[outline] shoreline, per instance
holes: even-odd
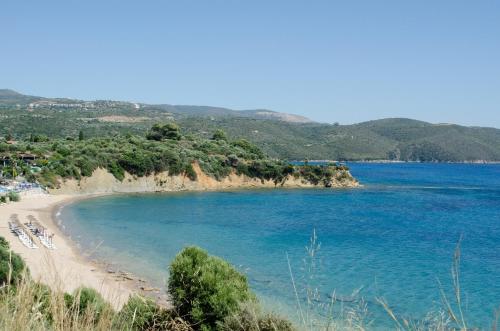
[[[121,308],[134,293],[154,299],[160,305],[169,307],[168,294],[144,280],[126,271],[117,269],[112,262],[92,258],[92,254],[86,254],[71,237],[64,232],[58,213],[64,207],[77,201],[97,197],[120,194],[229,191],[253,189],[316,188],[319,186],[290,177],[280,185],[269,180],[265,181],[238,175],[234,173],[220,181],[214,179],[204,174],[196,163],[194,167],[197,174],[197,180],[191,180],[181,175],[173,176],[163,173],[138,178],[127,173],[124,181],[119,181],[104,169],[96,169],[92,175],[79,181],[73,179],[63,181],[58,189],[52,190],[48,193],[22,194],[21,201],[0,205],[0,234],[10,243],[12,251],[16,252],[24,259],[34,280],[47,284],[55,291],[71,292],[82,286],[94,288],[117,309]],[[15,214],[23,224],[33,217],[51,233],[55,234],[54,241],[56,250],[48,250],[35,239],[38,249],[25,247],[18,238],[10,232],[8,225],[9,220]],[[344,189],[362,186],[350,175],[347,181],[335,180],[333,189]]]
[[[133,294],[139,294],[153,298],[161,304],[168,305],[165,297],[159,296],[147,282],[123,270],[109,270],[109,263],[102,261],[88,259],[75,242],[60,229],[56,215],[61,208],[77,201],[107,194],[82,195],[80,194],[62,195],[40,194],[38,195],[24,195],[20,201],[0,205],[0,235],[8,241],[12,250],[23,258],[30,271],[31,276],[35,281],[39,281],[50,286],[53,290],[71,293],[78,288],[83,286],[94,288],[109,302],[117,309],[121,308]],[[8,222],[11,215],[17,215],[21,223],[27,222],[27,216],[33,216],[51,233],[55,234],[54,238],[55,250],[49,250],[35,240],[39,249],[31,249],[24,246],[16,236],[9,231]]]
[[[479,160],[463,161],[415,161],[395,160],[378,159],[374,160],[345,160],[341,161],[335,160],[308,160],[309,163],[332,163],[339,162],[347,164],[352,163],[377,163],[384,164],[388,163],[405,164],[461,164],[486,165],[493,164],[493,165],[500,164],[500,161]],[[305,162],[302,160],[290,160],[290,162]]]
[[[165,307],[170,307],[170,303],[168,299],[168,295],[160,288],[156,287],[148,281],[126,270],[119,268],[110,261],[98,258],[92,257],[93,252],[90,255],[79,246],[77,242],[72,239],[63,229],[61,224],[64,220],[59,218],[59,214],[62,209],[69,205],[79,201],[113,195],[120,195],[129,193],[111,193],[84,194],[76,194],[65,200],[54,204],[47,208],[47,212],[50,212],[50,221],[59,231],[61,236],[66,239],[79,259],[90,266],[109,276],[117,283],[124,284],[126,288],[130,290],[132,294],[136,294],[153,299],[159,305]],[[154,194],[156,192],[150,192]]]

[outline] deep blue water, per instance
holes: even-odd
[[[294,275],[301,289],[306,273],[302,267],[311,234],[315,230],[321,245],[317,255],[318,261],[312,284],[320,290],[320,301],[328,301],[328,294],[334,290],[338,297],[349,297],[356,288],[368,304],[375,325],[383,325],[389,320],[374,298],[383,296],[399,315],[412,318],[423,318],[427,311],[440,306],[439,279],[451,300],[451,268],[454,249],[461,235],[461,285],[466,313],[470,324],[487,328],[493,319],[493,309],[500,307],[500,165],[434,164],[357,164],[350,164],[352,173],[366,186],[360,189],[333,190],[321,189],[292,190],[288,189],[223,192],[130,195],[107,196],[78,202],[64,208],[61,216],[65,230],[86,252],[100,246],[93,255],[159,284],[164,284],[169,263],[184,246],[194,244],[228,260],[247,274],[252,287],[269,306],[287,313],[295,312],[295,304],[286,255],[288,254]]]

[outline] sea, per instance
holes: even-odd
[[[168,265],[185,246],[196,245],[230,262],[245,275],[264,306],[297,321],[306,313],[319,319],[328,316],[331,306],[336,317],[356,311],[374,328],[385,328],[395,325],[380,302],[384,301],[397,317],[418,323],[426,323],[440,315],[447,319],[445,301],[459,315],[454,284],[459,286],[461,307],[468,326],[487,330],[493,324],[495,309],[500,309],[500,164],[379,163],[348,163],[352,173],[364,186],[352,189],[267,189],[212,192],[189,192],[113,195],[78,201],[63,208],[60,215],[62,230],[91,258],[105,261],[114,267],[131,272],[163,289],[168,279]]]

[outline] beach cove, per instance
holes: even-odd
[[[364,188],[340,190],[315,189],[279,190],[239,190],[211,192],[178,192],[155,194],[134,194],[116,195],[84,200],[68,205],[60,212],[66,232],[86,251],[102,243],[95,255],[96,259],[113,262],[115,268],[126,270],[149,281],[156,287],[163,287],[168,276],[168,265],[178,251],[187,245],[197,245],[230,262],[247,275],[251,286],[267,306],[291,316],[296,316],[295,303],[287,262],[288,254],[297,283],[303,285],[305,249],[315,229],[320,244],[314,285],[321,289],[321,300],[328,301],[334,289],[341,305],[348,307],[364,298],[372,317],[379,323],[387,323],[387,315],[374,298],[383,296],[398,313],[406,318],[423,319],[428,311],[437,311],[440,306],[440,281],[446,294],[451,295],[451,266],[457,241],[462,237],[461,285],[466,305],[465,310],[471,325],[486,328],[492,320],[493,310],[498,302],[500,265],[499,260],[499,170],[498,165],[436,164],[351,164],[351,172],[364,184]]]
[[[126,174],[125,180],[119,181],[104,169],[96,169],[92,176],[78,180],[64,180],[57,189],[49,190],[49,194],[33,193],[21,194],[21,201],[0,205],[0,235],[9,241],[13,251],[19,254],[26,262],[34,279],[49,285],[56,290],[71,292],[82,286],[90,287],[99,291],[105,299],[118,308],[124,304],[132,293],[139,293],[151,297],[164,306],[168,306],[167,297],[159,288],[151,286],[148,282],[125,271],[110,267],[106,261],[92,259],[93,251],[99,250],[100,244],[82,251],[72,240],[61,231],[61,221],[58,216],[64,206],[78,201],[113,194],[192,191],[210,191],[232,189],[265,188],[311,188],[315,186],[302,180],[290,177],[278,185],[274,182],[255,179],[233,174],[219,181],[205,175],[196,163],[194,169],[197,175],[197,180],[192,180],[183,175],[170,176],[167,172],[141,177]],[[54,234],[54,243],[57,249],[49,250],[41,245],[36,249],[27,248],[10,230],[8,224],[11,219],[17,219],[23,224],[36,219],[50,234]],[[334,187],[354,187],[360,184],[349,175],[348,180],[334,181]]]
[[[321,246],[321,267],[317,278],[325,299],[333,287],[347,305],[358,288],[378,317],[383,315],[371,296],[383,292],[396,306],[400,313],[421,316],[423,310],[437,304],[438,296],[437,276],[449,290],[449,269],[454,248],[460,235],[464,233],[463,254],[463,288],[470,302],[468,306],[477,325],[491,316],[491,308],[478,313],[477,307],[498,301],[495,277],[498,266],[498,203],[498,165],[400,164],[352,164],[352,173],[366,185],[360,189],[237,190],[135,194],[72,194],[24,196],[20,202],[0,205],[1,222],[0,233],[26,261],[34,278],[68,292],[83,285],[95,288],[118,307],[133,293],[140,293],[154,297],[163,292],[169,262],[182,247],[193,244],[201,246],[231,262],[246,275],[261,299],[282,312],[292,315],[294,305],[286,263],[286,253],[291,255],[293,270],[300,274],[302,260],[312,231],[316,230]],[[55,234],[56,250],[30,250],[8,231],[7,220],[15,213],[22,222],[32,215]],[[142,291],[141,286],[148,289],[160,288],[160,291]],[[421,310],[414,304],[425,302]]]

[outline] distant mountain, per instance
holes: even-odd
[[[391,118],[371,121],[350,125],[333,125],[313,122],[300,116],[263,110],[236,111],[220,107],[140,104],[120,101],[87,101],[64,99],[50,99],[23,95],[10,90],[0,90],[0,137],[10,133],[19,138],[28,137],[32,134],[42,134],[51,137],[76,137],[81,129],[87,137],[131,133],[143,134],[156,122],[176,121],[181,127],[184,134],[210,137],[216,129],[224,129],[231,138],[245,138],[257,144],[270,156],[289,159],[377,160],[444,162],[500,161],[500,130],[494,128],[468,127],[451,124],[435,124],[404,118]]]
[[[221,128],[227,131],[230,136],[242,136],[256,143],[272,156],[291,159],[375,160],[443,162],[448,161],[500,161],[500,130],[492,128],[468,127],[453,125],[434,124],[410,119],[384,119],[349,125],[334,125],[315,123],[297,124],[284,122],[255,120],[236,118],[218,119],[214,121],[198,121],[194,118],[177,120],[181,126],[193,132],[212,132],[216,128]]]
[[[68,108],[98,108],[97,104],[107,103],[114,106],[118,105],[122,107],[130,106],[135,108],[138,107],[148,110],[163,110],[171,113],[188,116],[211,116],[244,117],[260,119],[266,119],[297,123],[309,123],[313,121],[305,117],[297,115],[277,112],[269,110],[245,110],[239,111],[226,108],[205,106],[179,105],[159,104],[159,105],[118,101],[106,100],[87,101],[62,98],[46,98],[24,95],[12,90],[6,89],[0,89],[0,104],[11,104],[28,105],[34,103],[33,107],[48,106],[68,106]]]
[[[13,90],[7,89],[0,89],[0,103],[7,104],[26,104],[35,101],[43,99],[43,98],[33,96],[25,95],[24,95]]]

